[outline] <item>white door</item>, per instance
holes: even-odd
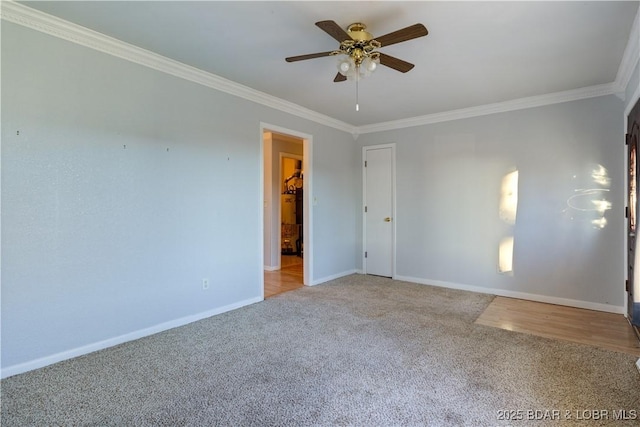
[[[394,145],[363,147],[364,167],[364,249],[365,253],[364,262],[364,272],[368,274],[393,277],[394,271],[394,177],[395,149]]]

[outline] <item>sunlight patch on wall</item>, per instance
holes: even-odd
[[[499,205],[499,219],[510,226],[511,234],[505,237],[500,241],[498,251],[498,273],[513,275],[514,239],[513,232],[516,222],[518,202],[518,187],[519,173],[517,169],[507,174],[502,177]]]
[[[499,212],[500,219],[506,223],[514,226],[516,220],[518,197],[518,177],[519,173],[517,170],[507,174],[502,178]]]
[[[499,245],[499,258],[498,271],[501,273],[513,273],[513,259],[514,237],[510,236],[502,239]]]

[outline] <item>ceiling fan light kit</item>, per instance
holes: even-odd
[[[285,58],[286,62],[291,62],[327,56],[338,56],[338,72],[333,82],[341,82],[348,79],[356,81],[356,110],[359,110],[358,99],[358,82],[360,78],[366,78],[374,72],[379,64],[389,67],[401,72],[406,73],[415,66],[412,64],[377,51],[382,47],[428,35],[426,27],[419,23],[385,35],[376,39],[366,30],[366,26],[361,23],[354,23],[348,26],[346,31],[333,21],[318,21],[316,25],[340,43],[338,50]]]
[[[368,57],[362,60],[358,63],[352,58],[348,56],[344,56],[338,59],[338,72],[349,79],[352,79],[358,77],[364,78],[370,76],[376,69],[378,64],[380,63],[379,58],[372,58]]]

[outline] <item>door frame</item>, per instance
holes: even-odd
[[[629,99],[624,111],[624,126],[623,133],[626,137],[628,131],[629,117],[636,104],[640,103],[640,83],[638,87]],[[629,189],[628,182],[629,160],[628,149],[625,143],[625,170],[624,189],[625,205],[628,211],[632,208],[628,204],[628,198]],[[625,218],[624,245],[625,250],[624,263],[625,279],[628,278],[629,267],[628,256],[629,251],[628,238],[628,218]],[[638,303],[634,301],[629,302],[629,294],[626,289],[626,286],[623,286],[623,295],[624,309],[623,311],[625,318],[629,319],[628,313],[630,304]],[[634,286],[633,295],[640,295],[640,280],[635,280],[635,276],[633,286]],[[639,329],[634,329],[637,334]],[[636,152],[636,156],[638,156],[638,152]],[[638,223],[636,223],[636,227],[638,227]],[[638,235],[638,231],[636,231],[636,235]],[[635,220],[638,221],[638,216]],[[636,159],[638,163],[640,160]]]
[[[396,278],[396,239],[397,231],[396,186],[396,143],[386,143],[388,144],[371,145],[362,147],[362,157],[361,161],[362,171],[362,180],[363,184],[361,212],[362,216],[362,249],[361,254],[363,274],[367,274],[366,259],[365,254],[367,246],[367,217],[365,211],[367,200],[366,172],[365,161],[367,151],[372,150],[390,148],[391,150],[392,174],[391,172],[392,180],[391,186],[392,192],[392,243],[392,279]]]
[[[313,277],[313,213],[311,203],[313,191],[313,160],[312,156],[313,150],[313,135],[267,123],[260,122],[260,133],[259,137],[260,145],[260,169],[259,206],[261,207],[259,218],[259,226],[261,238],[259,248],[260,272],[259,282],[262,299],[264,299],[264,238],[265,234],[264,221],[265,193],[264,194],[265,174],[264,164],[265,154],[265,145],[264,136],[265,132],[271,132],[291,136],[302,140],[303,148],[303,163],[302,165],[304,173],[303,190],[303,224],[304,246],[303,269],[303,284],[309,287],[312,283]]]

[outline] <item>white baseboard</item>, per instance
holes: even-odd
[[[395,276],[394,279],[404,281],[434,286],[461,290],[521,299],[566,306],[593,310],[620,314],[624,314],[626,310],[624,306],[618,306],[564,298],[507,290],[496,288],[488,288],[442,281],[402,276]]]
[[[40,358],[34,360],[3,368],[0,373],[0,378],[5,378],[47,366],[55,363],[73,358],[148,336],[167,330],[182,326],[200,320],[262,301],[263,298],[258,297],[245,300],[232,304],[196,314],[177,319],[108,339]]]
[[[343,277],[353,274],[354,274],[358,271],[354,269],[328,276],[318,279],[312,281],[311,286],[317,285],[323,283]]]
[[[358,274],[365,274],[364,271],[365,270],[359,269],[355,270],[355,273]]]
[[[281,266],[277,265],[279,266],[265,266],[262,268],[266,271],[276,271],[281,269]]]

